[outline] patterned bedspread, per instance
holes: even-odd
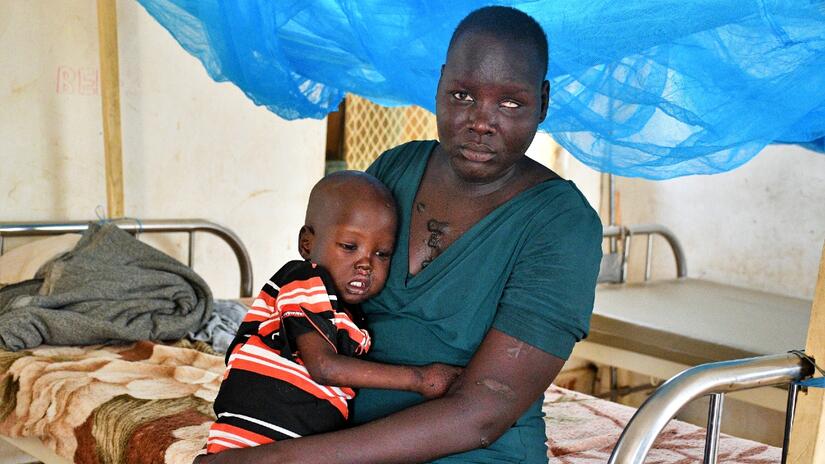
[[[208,428],[214,417],[211,405],[217,391],[224,365],[222,356],[216,355],[207,344],[182,341],[172,345],[140,342],[122,346],[42,347],[17,353],[0,351],[0,434],[13,437],[37,437],[61,456],[78,463],[124,462],[129,463],[189,463],[203,447]],[[604,463],[633,409],[552,386],[546,395],[545,406],[550,463]],[[702,462],[704,429],[674,420],[657,442],[648,462],[682,464]],[[739,438],[723,437],[720,444],[720,462],[750,464],[779,462],[780,450]]]

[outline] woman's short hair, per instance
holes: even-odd
[[[546,76],[548,63],[548,42],[546,34],[540,24],[529,15],[515,8],[503,6],[488,6],[476,10],[467,15],[458,25],[453,33],[449,45],[449,50],[453,47],[458,38],[467,32],[477,32],[491,35],[495,37],[527,44],[537,53],[540,65],[543,70],[542,76]]]

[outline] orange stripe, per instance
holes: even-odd
[[[313,287],[324,287],[324,284],[321,278],[316,276],[305,280],[295,280],[288,283],[281,287],[279,294],[281,295],[295,290],[304,289],[304,290],[309,289]]]
[[[239,427],[224,423],[216,422],[212,424],[211,430],[217,430],[239,436],[243,438],[254,442],[258,445],[270,443],[274,441],[274,440],[266,436],[255,433]]]
[[[317,385],[304,375],[295,374],[294,371],[286,371],[263,365],[248,360],[240,359],[235,359],[231,368],[243,370],[255,373],[284,381],[322,400],[326,400],[342,414],[346,419],[348,416],[348,410],[345,399],[337,396],[332,396],[318,387]]]

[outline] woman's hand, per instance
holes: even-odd
[[[417,392],[428,399],[438,398],[444,396],[448,391],[453,383],[463,371],[462,368],[439,363],[434,363],[429,365],[418,367],[421,377],[420,384]]]

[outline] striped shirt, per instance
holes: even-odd
[[[364,324],[358,307],[345,307],[338,299],[328,272],[308,261],[291,261],[285,265],[268,281],[252,304],[227,352],[226,359],[227,366],[215,405],[217,420],[210,430],[207,446],[207,453],[214,453],[229,448],[249,447],[284,439],[328,431],[342,427],[349,414],[347,402],[356,395],[351,388],[318,384],[311,378],[300,357],[295,340],[301,334],[314,331],[326,339],[338,354],[353,356],[364,354],[369,350],[371,340],[367,332],[355,323]]]

